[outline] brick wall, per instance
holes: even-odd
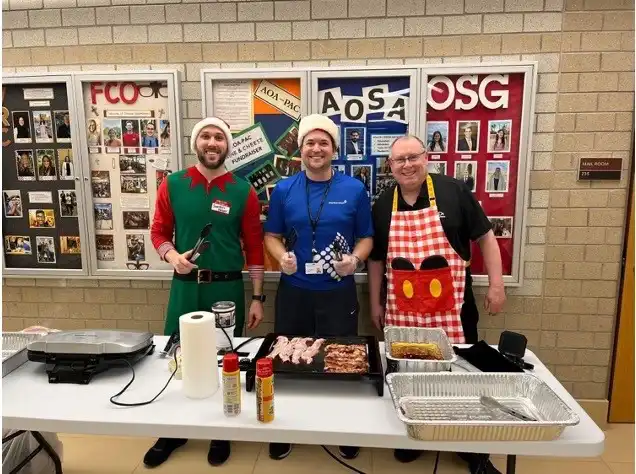
[[[495,316],[482,315],[480,324],[483,337],[495,343],[503,328],[524,332],[530,344],[577,398],[605,399],[610,365],[628,179],[605,183],[576,181],[576,164],[579,157],[622,157],[629,169],[634,102],[634,2],[625,0],[332,0],[199,2],[194,0],[3,0],[3,67],[4,72],[178,68],[183,75],[184,135],[201,116],[199,70],[209,68],[375,65],[536,60],[540,63],[530,186],[524,287],[509,290],[505,312]],[[13,330],[42,322],[60,328],[100,327],[162,330],[162,319],[168,297],[169,282],[114,280],[62,280],[10,278],[3,284],[3,330]],[[258,332],[271,330],[274,284],[268,284],[267,320]],[[366,288],[359,288],[363,314],[367,314]],[[371,331],[366,317],[360,330]]]

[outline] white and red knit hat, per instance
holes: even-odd
[[[214,126],[219,128],[225,135],[227,142],[227,155],[230,156],[232,149],[232,141],[233,139],[229,127],[226,122],[219,118],[215,117],[208,117],[200,121],[193,127],[190,142],[191,148],[191,152],[196,155],[197,154],[196,143],[198,136],[203,129],[208,126]]]
[[[336,150],[339,149],[340,143],[339,131],[337,126],[329,117],[318,114],[312,114],[302,118],[299,124],[298,145],[302,148],[303,140],[307,134],[314,130],[321,130],[329,134],[333,140],[334,145]]]

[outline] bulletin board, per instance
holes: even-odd
[[[180,116],[180,87],[178,74],[174,71],[147,71],[149,72],[81,73],[74,76],[80,135],[80,149],[84,171],[84,200],[87,211],[88,245],[91,251],[91,273],[96,276],[141,277],[170,277],[173,273],[172,266],[160,259],[150,238],[150,227],[153,220],[158,186],[166,176],[182,168]]]
[[[85,227],[84,223],[85,211],[81,197],[81,185],[82,173],[76,153],[78,149],[77,118],[75,112],[72,80],[70,75],[13,75],[3,77],[2,94],[3,117],[2,136],[2,189],[3,205],[2,230],[3,250],[2,254],[3,274],[32,276],[44,274],[63,276],[79,276],[88,275]]]
[[[482,65],[466,66],[437,66],[423,69],[421,77],[420,109],[421,117],[419,135],[425,141],[429,155],[429,172],[446,174],[464,182],[471,190],[491,222],[501,252],[504,281],[508,286],[519,286],[522,280],[523,245],[525,238],[525,215],[527,204],[530,146],[536,84],[536,65]],[[487,284],[487,273],[478,243],[473,245],[471,255],[471,272],[476,284]]]
[[[205,116],[219,116],[229,124],[233,137],[232,152],[227,158],[225,164],[228,170],[251,183],[257,194],[260,203],[262,224],[267,218],[270,194],[278,182],[300,172],[302,168],[299,149],[297,144],[299,119],[307,113],[307,72],[295,70],[258,70],[229,71],[202,70],[202,108]],[[264,248],[266,276],[278,279],[280,267]]]

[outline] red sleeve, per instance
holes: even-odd
[[[260,205],[255,191],[251,187],[247,200],[244,213],[242,217],[241,230],[246,256],[246,261],[251,278],[262,279],[264,270],[263,230],[260,220]]]
[[[154,247],[162,259],[169,250],[174,249],[173,239],[174,231],[174,216],[169,197],[167,181],[165,177],[157,191],[154,216],[151,228],[151,240]]]

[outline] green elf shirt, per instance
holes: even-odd
[[[262,275],[264,263],[262,226],[260,222],[260,207],[256,193],[248,182],[228,172],[209,181],[194,166],[169,175],[159,185],[150,239],[163,260],[166,253],[173,248],[180,254],[192,249],[196,243],[204,226],[211,222],[211,231],[206,239],[211,245],[195,262],[199,269],[208,269],[214,272],[228,272],[241,271],[246,261],[251,276]],[[214,303],[220,301],[233,301],[236,305],[236,323],[235,336],[241,336],[245,318],[245,300],[243,279],[199,284],[195,281],[185,281],[173,277],[164,330],[166,336],[179,329],[179,316],[194,311],[209,311]]]

